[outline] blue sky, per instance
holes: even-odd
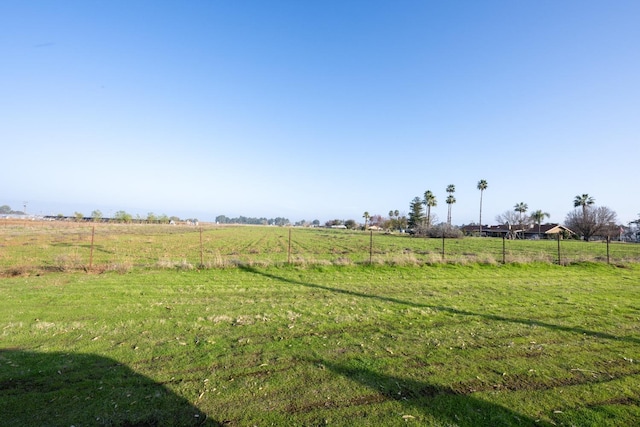
[[[121,209],[144,217],[149,212],[210,220],[221,214],[327,221],[334,218],[362,220],[363,212],[385,215],[392,209],[407,213],[412,199],[431,189],[440,200],[434,213],[446,220],[446,185],[456,184],[453,223],[462,224],[478,220],[479,201],[478,180],[487,179],[489,187],[484,194],[483,223],[521,202],[550,213],[550,221],[562,223],[576,195],[586,193],[617,212],[621,223],[639,218],[640,202],[637,195],[640,155],[640,2],[634,1],[271,1],[4,1],[0,3],[0,139],[1,143],[0,202],[19,210],[27,200],[29,212],[48,214],[101,211],[106,215]]]

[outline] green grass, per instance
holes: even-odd
[[[125,272],[137,267],[188,270],[196,268],[222,268],[241,265],[265,267],[292,264],[301,266],[324,265],[360,265],[370,263],[380,265],[420,265],[441,263],[468,264],[480,263],[487,264],[538,262],[568,264],[579,262],[598,262],[616,264],[640,263],[640,245],[628,243],[611,243],[608,258],[606,242],[562,241],[559,255],[557,241],[504,241],[498,238],[480,238],[446,239],[443,258],[443,239],[426,239],[397,234],[393,235],[343,230],[267,227],[227,226],[204,226],[200,234],[200,228],[168,225],[95,225],[83,223],[37,222],[30,224],[6,222],[0,226],[0,273],[9,276],[55,271],[73,271],[91,269],[95,271],[114,271]]]
[[[233,268],[202,270],[131,269],[127,274],[54,273],[0,279],[0,412],[3,425],[201,425],[295,425],[544,425],[636,425],[640,415],[640,292],[640,266],[633,264],[624,268],[590,263],[562,267],[544,263],[497,265],[473,264],[438,264],[418,266],[364,265],[243,265]],[[251,245],[260,248],[259,235]]]

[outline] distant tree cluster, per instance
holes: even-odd
[[[431,190],[426,190],[423,198],[417,196],[413,198],[410,204],[407,225],[410,229],[416,231],[420,234],[424,235],[436,224],[437,217],[431,213],[431,208],[436,207],[438,202],[436,196]],[[454,184],[450,184],[445,188],[448,195],[445,201],[447,205],[447,226],[451,228],[452,216],[452,207],[456,202],[454,195],[456,189]],[[481,190],[481,199],[482,197],[482,192],[487,188],[487,184],[485,180],[481,180],[477,187]]]
[[[290,224],[289,219],[281,217],[274,218],[268,219],[263,217],[259,218],[251,217],[240,216],[235,218],[230,218],[224,215],[218,215],[215,219],[216,223],[223,224],[234,224],[257,225],[266,225],[285,226]]]
[[[390,210],[387,218],[378,214],[370,215],[369,212],[364,212],[363,217],[365,221],[363,229],[375,228],[390,231],[396,230],[401,231],[406,230],[408,226],[408,219],[405,215],[401,215],[398,210]]]
[[[168,224],[182,222],[193,224],[199,223],[197,218],[180,219],[178,216],[169,216],[166,214],[156,214],[152,212],[149,212],[146,217],[142,217],[136,214],[135,218],[130,214],[124,211],[119,211],[114,214],[116,221],[128,223],[129,222],[155,224]],[[92,216],[95,214],[95,210]]]
[[[113,219],[119,222],[127,223],[131,223],[133,218],[131,214],[130,214],[125,211],[121,210],[116,212],[115,212],[113,216]]]
[[[177,216],[168,216],[165,214],[157,215],[152,212],[148,213],[146,217],[142,217],[139,215],[134,216],[124,210],[120,210],[114,213],[112,218],[105,218],[100,210],[93,210],[90,217],[86,217],[83,213],[75,211],[73,217],[67,217],[60,213],[57,215],[57,219],[61,220],[68,219],[72,219],[79,222],[83,221],[104,222],[134,223],[165,224],[181,222],[183,221]],[[194,224],[198,222],[198,219],[194,218],[184,219],[185,222]]]
[[[317,219],[314,220],[310,222],[306,220],[303,219],[294,223],[294,226],[299,227],[317,227],[320,225],[320,221]]]
[[[148,223],[165,224],[171,223],[173,221],[174,223],[180,221],[180,218],[173,216],[170,217],[164,214],[157,215],[150,211],[144,221]],[[188,219],[184,221],[197,223],[197,219]],[[137,220],[142,219],[138,217]]]
[[[408,218],[404,215],[400,214],[399,210],[389,210],[389,216],[388,220],[384,220],[380,215],[374,215],[371,222],[372,224],[387,230],[403,230],[407,229],[408,225]]]
[[[25,213],[22,211],[18,211],[14,210],[8,205],[4,205],[0,206],[0,214],[15,214],[22,215]]]
[[[621,237],[625,231],[624,227],[616,224],[617,218],[615,212],[606,206],[595,207],[595,199],[588,194],[576,195],[573,202],[575,210],[567,214],[564,225],[576,234],[573,235],[586,241],[594,237]],[[427,190],[424,194],[424,198],[417,196],[411,200],[406,225],[413,234],[426,236],[443,234],[436,226],[436,219],[431,213],[431,207],[437,206],[437,198],[431,190]],[[540,209],[534,211],[528,215],[529,207],[526,202],[519,202],[514,205],[513,209],[496,216],[496,221],[500,224],[507,224],[515,230],[513,237],[524,237],[524,230],[537,226],[540,235],[541,225],[545,218],[549,218],[550,214]],[[446,187],[447,219],[445,225],[452,229],[452,208],[456,201],[454,194],[456,189],[455,185],[451,184]],[[478,181],[476,188],[480,191],[480,204],[478,228],[478,234],[482,236],[482,212],[484,191],[488,189],[488,182],[483,179]],[[400,228],[400,218],[397,211],[390,211],[388,220],[383,222],[386,229]],[[365,211],[365,227],[372,226],[374,216]],[[634,223],[640,227],[640,220],[630,222],[629,230]]]

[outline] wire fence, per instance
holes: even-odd
[[[421,238],[398,234],[387,234],[382,232],[258,226],[175,225],[123,224],[94,224],[53,221],[4,221],[0,226],[0,271],[4,275],[17,275],[43,271],[115,271],[126,272],[134,268],[174,268],[178,269],[221,268],[243,265],[265,266],[291,264],[300,265],[348,265],[355,264],[418,265],[441,263],[483,263],[488,264],[540,262],[564,265],[581,262],[624,264],[640,262],[640,244],[608,241],[590,242],[557,239],[547,240],[511,240],[500,238],[469,238],[453,239]]]

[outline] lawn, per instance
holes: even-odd
[[[3,425],[37,426],[134,425],[374,425],[494,426],[499,425],[636,425],[640,415],[640,268],[636,263],[622,267],[589,263],[560,266],[546,263],[438,265],[252,265],[200,270],[135,268],[100,273],[63,272],[0,278],[0,411]]]
[[[125,272],[135,268],[207,269],[243,265],[265,267],[291,264],[300,266],[353,265],[373,264],[398,266],[403,265],[419,266],[441,263],[468,264],[478,263],[487,264],[541,262],[564,265],[579,262],[599,262],[619,265],[640,262],[640,244],[616,242],[609,244],[598,242],[539,240],[503,240],[499,238],[429,239],[411,237],[405,234],[342,230],[251,226],[224,226],[206,225],[202,227],[159,225],[134,225],[52,222],[14,223],[7,221],[0,223],[0,275],[21,275],[52,271],[114,271]]]

